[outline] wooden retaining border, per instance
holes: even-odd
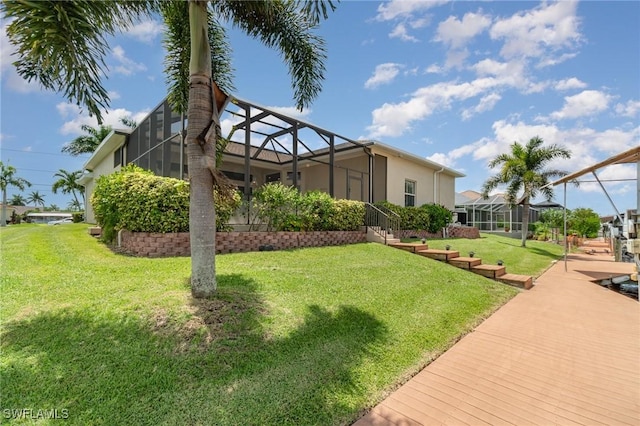
[[[507,274],[505,265],[496,265],[482,264],[482,259],[474,257],[461,257],[459,251],[451,250],[429,249],[427,244],[409,243],[390,243],[389,246],[407,251],[436,260],[446,262],[454,266],[486,277],[506,284],[525,289],[530,289],[533,285],[533,277],[524,275],[512,274]]]

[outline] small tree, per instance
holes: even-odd
[[[7,189],[10,185],[16,187],[22,191],[27,187],[31,187],[31,183],[24,179],[16,176],[15,175],[17,171],[13,166],[7,165],[5,166],[1,160],[0,162],[0,189],[2,192],[2,206],[0,220],[0,226],[6,226],[7,220],[7,213],[6,209],[7,203]]]
[[[27,200],[20,194],[14,194],[9,201],[8,201],[10,205],[15,206],[25,206],[27,202]]]
[[[595,238],[601,227],[599,215],[590,208],[575,208],[569,217],[569,227],[576,232],[582,237]]]

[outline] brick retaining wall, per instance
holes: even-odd
[[[480,238],[479,228],[463,226],[448,226],[448,234],[450,238],[466,238],[471,239]],[[394,236],[401,239],[406,238],[414,237],[430,239],[439,239],[443,237],[441,233],[430,233],[426,231],[400,230],[398,236]]]
[[[257,251],[263,246],[271,246],[275,250],[309,247],[331,246],[366,242],[366,231],[317,231],[315,232],[216,232],[216,254]],[[128,254],[144,257],[157,257],[190,256],[190,246],[189,233],[154,233],[121,231],[119,239],[120,243],[119,249]]]

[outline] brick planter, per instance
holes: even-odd
[[[257,251],[269,245],[274,250],[292,249],[294,248],[332,246],[366,242],[366,231],[316,231],[314,232],[216,232],[216,254]],[[121,231],[119,235],[119,249],[128,254],[144,257],[163,257],[190,256],[190,241],[188,232],[180,233],[153,233]]]

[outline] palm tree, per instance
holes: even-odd
[[[159,11],[166,26],[165,46],[167,53],[165,64],[170,84],[169,98],[173,108],[180,112],[187,112],[188,127],[186,141],[190,183],[191,288],[194,297],[207,297],[215,294],[215,216],[213,190],[216,179],[216,145],[221,142],[219,114],[231,86],[230,52],[225,31],[218,19],[229,22],[269,47],[278,49],[289,68],[296,104],[299,110],[310,104],[320,91],[323,78],[325,54],[324,41],[312,32],[322,17],[327,18],[327,4],[334,10],[333,0],[215,1],[137,1],[121,2],[113,0],[86,3],[47,1],[31,2],[2,2],[5,18],[12,19],[7,28],[8,39],[17,47],[15,67],[22,77],[39,81],[45,88],[64,93],[68,100],[87,108],[101,123],[102,112],[109,104],[109,95],[101,82],[106,73],[104,59],[108,47],[104,37],[113,34],[144,16]]]
[[[56,195],[58,190],[61,190],[63,194],[72,194],[76,203],[80,205],[76,192],[80,193],[84,203],[84,187],[77,182],[78,180],[83,174],[81,170],[70,172],[60,168],[59,171],[53,175],[59,178],[52,186],[52,192]]]
[[[20,194],[14,194],[9,201],[8,200],[9,205],[16,206],[25,206],[27,202],[27,200]]]
[[[502,184],[507,185],[505,199],[512,207],[518,204],[523,204],[522,223],[522,247],[526,246],[528,228],[530,201],[541,192],[549,202],[553,197],[553,190],[551,186],[547,186],[550,178],[561,177],[568,173],[561,170],[544,170],[545,166],[551,161],[557,158],[569,159],[571,155],[570,151],[557,145],[542,147],[544,141],[536,136],[528,141],[525,147],[515,141],[511,146],[511,154],[504,153],[499,155],[489,163],[489,168],[501,167],[499,174],[489,178],[483,185],[482,192],[483,197],[488,197],[490,191]],[[522,190],[522,196],[517,196]]]
[[[61,151],[75,156],[93,153],[100,144],[112,130],[112,126],[106,125],[101,125],[97,128],[87,125],[82,125],[81,128],[86,134],[82,135],[67,143],[62,147]]]
[[[68,208],[73,211],[80,211],[82,210],[82,206],[77,199],[73,200],[68,203]]]
[[[45,203],[44,200],[44,195],[39,193],[38,191],[33,191],[28,195],[27,199],[28,203],[30,203],[36,206],[40,205],[44,208]]]
[[[0,189],[2,192],[2,207],[0,215],[0,226],[6,226],[7,216],[6,205],[7,207],[7,188],[12,185],[22,191],[27,187],[31,187],[31,183],[24,179],[16,176],[15,175],[17,171],[13,166],[7,165],[5,166],[1,160],[0,163]]]

